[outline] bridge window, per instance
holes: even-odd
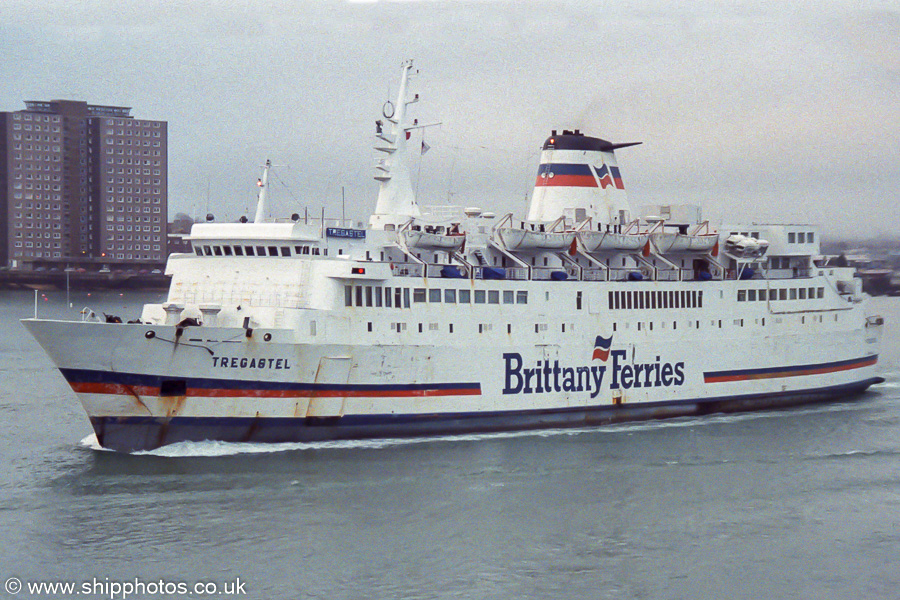
[[[266,251],[264,246],[256,246],[256,250],[257,256],[266,256]]]
[[[499,304],[500,297],[499,290],[488,290],[488,303],[493,304]]]
[[[528,291],[521,290],[516,292],[516,304],[527,304],[527,297]]]
[[[456,289],[445,289],[444,292],[444,303],[451,303],[456,304]]]
[[[243,247],[241,246],[236,246],[235,245],[234,250],[235,255],[239,256],[243,256],[244,252],[243,251]]]
[[[245,248],[245,252],[246,256],[255,256],[254,247],[252,246],[246,246]]]
[[[475,294],[474,298],[476,304],[486,304],[486,294],[485,290],[475,290]]]
[[[345,306],[353,306],[353,287],[348,285],[344,287],[345,299]]]
[[[415,288],[413,294],[413,302],[418,303],[422,303],[426,301],[426,290],[423,288]]]
[[[466,289],[458,291],[458,297],[459,303],[464,304],[469,304],[471,301],[471,291]]]
[[[223,249],[224,255],[227,256],[231,256],[232,254],[232,247],[228,246],[224,246]]]
[[[503,290],[503,304],[514,304],[514,292],[511,290]]]
[[[222,250],[220,246],[213,246],[213,249],[215,256],[222,256]]]
[[[198,246],[194,248],[196,255],[201,256],[203,255],[202,247]]]
[[[440,303],[442,294],[440,289],[429,289],[429,302],[434,303]]]
[[[384,306],[389,308],[392,307],[392,292],[390,287],[383,288],[384,298]]]

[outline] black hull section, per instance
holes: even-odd
[[[880,376],[838,386],[795,392],[724,397],[648,404],[593,407],[546,411],[511,411],[488,413],[454,413],[443,415],[387,415],[304,418],[175,417],[169,418],[139,417],[92,417],[91,421],[100,444],[105,448],[126,452],[149,450],[177,442],[213,440],[228,442],[280,443],[382,438],[398,438],[559,428],[580,428],[625,422],[782,408],[813,403],[847,399],[863,392],[870,386],[885,381]]]

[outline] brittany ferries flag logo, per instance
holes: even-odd
[[[612,336],[605,338],[601,336],[597,336],[596,338],[594,350],[592,356],[593,361],[598,359],[605,362],[609,356],[612,340]]]
[[[605,163],[600,167],[593,166],[602,189],[613,185],[618,189],[624,189],[624,185],[618,168],[613,166],[609,167]]]

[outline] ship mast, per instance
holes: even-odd
[[[267,206],[267,198],[268,176],[269,170],[271,166],[271,160],[267,159],[263,171],[261,178],[259,178],[257,184],[260,189],[258,195],[258,199],[254,223],[259,223],[263,222]]]
[[[386,122],[376,121],[376,150],[386,155],[378,160],[375,167],[375,179],[381,182],[375,210],[370,219],[370,226],[374,229],[383,229],[391,223],[395,226],[421,215],[412,186],[409,168],[407,137],[412,129],[418,128],[417,122],[407,123],[407,106],[418,101],[418,95],[408,98],[408,81],[413,65],[411,59],[402,64],[401,80],[396,105],[388,101],[383,108],[383,115]]]

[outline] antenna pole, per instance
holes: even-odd
[[[345,189],[343,185],[341,189],[342,195],[342,227],[346,227],[345,205]]]

